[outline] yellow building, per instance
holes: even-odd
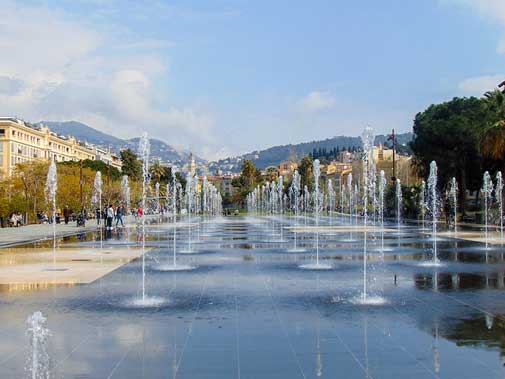
[[[44,126],[32,125],[16,118],[4,117],[0,117],[0,176],[11,175],[16,164],[39,159],[45,160],[54,159],[58,162],[69,161],[76,161],[88,159],[93,160],[99,159],[96,146],[77,141],[74,137],[59,136],[48,128]],[[120,168],[120,160],[109,153],[111,157],[111,165]]]

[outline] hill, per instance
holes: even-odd
[[[223,159],[211,163],[209,167],[212,171],[219,169],[225,172],[238,172],[241,166],[241,162],[246,159],[252,160],[258,169],[263,169],[269,166],[278,166],[280,162],[290,159],[298,160],[307,155],[313,152],[314,149],[325,149],[330,150],[334,148],[344,149],[342,148],[354,147],[358,148],[362,146],[361,137],[338,136],[323,140],[294,144],[275,146],[264,150],[251,152],[240,156]],[[413,133],[404,133],[396,135],[398,143],[404,149],[408,149],[407,145],[413,138]],[[377,135],[375,138],[375,143],[387,144],[387,135]]]
[[[130,148],[134,151],[138,149],[139,138],[125,139],[118,138],[102,132],[82,123],[75,121],[53,122],[55,121],[43,121],[38,123],[46,125],[53,131],[60,135],[70,135],[79,140],[85,141],[102,147],[109,148],[118,155],[121,149]],[[160,140],[156,139],[150,139],[151,149],[151,155],[154,159],[158,158],[163,162],[179,165],[187,163],[190,153],[186,151],[179,150]],[[196,162],[202,164],[207,162],[205,160],[195,156]]]

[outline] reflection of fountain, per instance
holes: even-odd
[[[29,339],[30,351],[31,353],[29,357],[27,370],[30,374],[30,379],[48,379],[51,377],[49,357],[47,350],[47,342],[50,335],[50,332],[46,326],[47,320],[40,311],[37,311],[27,318],[26,323],[28,324],[27,335]]]
[[[316,368],[315,373],[317,377],[321,377],[322,375],[323,364],[320,346],[320,327],[319,322],[320,324],[320,319],[318,316],[317,320],[316,331]]]
[[[57,180],[57,171],[55,161],[56,160],[52,159],[47,173],[47,178],[45,188],[46,201],[50,203],[52,208],[53,240],[53,265],[57,264],[56,263],[56,202]]]
[[[492,315],[486,312],[485,315],[485,319],[486,327],[489,331],[490,330],[493,328],[494,319]]]
[[[435,333],[433,347],[432,351],[433,353],[433,363],[434,371],[437,375],[439,378],[438,374],[440,373],[440,355],[438,347],[439,342],[439,334],[438,321],[436,321],[435,328]]]

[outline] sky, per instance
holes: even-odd
[[[90,0],[20,1],[0,0],[0,116],[16,116],[30,122],[75,120],[122,138],[136,137],[145,131],[152,137],[212,160],[277,145],[329,138],[338,135],[358,136],[366,125],[373,127],[377,133],[411,131],[414,115],[433,103],[449,100],[455,96],[480,96],[505,78],[505,1],[501,0],[219,0],[180,0],[164,1]]]

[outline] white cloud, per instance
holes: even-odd
[[[496,89],[498,84],[505,80],[505,75],[490,75],[486,76],[482,76],[469,78],[459,83],[458,88],[460,90],[466,94],[470,95],[479,96],[483,95],[486,92],[491,90]]]
[[[497,52],[501,54],[505,54],[505,0],[439,0],[443,3],[461,6],[468,8],[478,13],[481,17],[499,25],[502,29],[502,35],[498,37]]]
[[[198,153],[209,153],[210,149],[199,151],[198,146],[218,146],[213,131],[215,122],[212,112],[198,105],[175,106],[167,103],[154,85],[168,70],[166,57],[159,55],[160,49],[170,46],[168,42],[142,39],[121,40],[112,33],[96,32],[97,28],[83,20],[75,20],[68,14],[51,8],[22,6],[12,2],[5,2],[0,9],[0,34],[0,47],[4,53],[0,62],[0,114],[17,116],[30,121],[49,120],[59,121],[73,119],[121,137],[133,137],[145,130],[152,136],[177,146],[190,147]]]
[[[336,102],[334,97],[330,94],[326,92],[312,91],[306,96],[301,99],[298,103],[299,109],[303,112],[312,113],[321,111],[329,109],[334,107]]]

